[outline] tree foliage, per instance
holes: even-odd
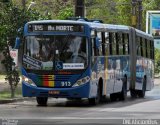
[[[156,74],[160,73],[160,50],[159,49],[155,49],[155,73],[158,73]]]
[[[42,0],[34,0],[35,4],[30,8],[36,10],[41,14],[41,15],[46,16],[49,14],[50,15],[52,19],[65,19],[69,17],[73,16],[74,6],[73,6],[74,4],[74,0],[44,0],[46,1]],[[23,7],[21,2],[25,0],[13,0],[14,4],[15,4],[21,8]],[[27,0],[25,6],[27,10],[29,6],[30,5],[32,0]]]
[[[132,10],[132,0],[93,0],[86,0],[86,14],[87,18],[98,19],[96,18],[101,19],[106,23],[116,24],[132,26],[131,22]],[[145,22],[146,16],[146,11],[149,10],[159,10],[160,8],[160,0],[142,0],[142,27],[143,31],[145,31],[145,27],[146,21]],[[138,17],[138,4],[137,2],[136,9],[136,14]]]

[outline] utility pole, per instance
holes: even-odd
[[[132,26],[136,28],[137,22],[136,9],[137,0],[132,0],[132,17],[131,18]]]
[[[137,28],[140,30],[142,30],[142,0],[138,0],[137,3],[138,1],[138,24]]]
[[[142,0],[132,0],[132,26],[140,30],[142,30]],[[138,9],[137,7],[138,4]],[[138,16],[136,15],[138,14]],[[137,12],[138,10],[138,13]]]
[[[84,0],[75,0],[75,17],[84,17],[85,10],[84,3],[85,3]]]

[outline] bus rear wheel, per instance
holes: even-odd
[[[138,95],[140,98],[144,98],[145,97],[146,87],[146,77],[145,79],[144,77],[143,82],[142,90],[140,90],[138,91]]]
[[[37,102],[39,106],[46,106],[47,105],[48,97],[36,97]]]
[[[131,99],[132,98],[137,98],[137,90],[131,89],[133,90],[130,90]]]
[[[118,93],[113,93],[111,94],[110,95],[110,99],[112,102],[117,101],[118,97]]]
[[[127,94],[127,78],[125,77],[123,81],[122,91],[119,93],[119,100],[124,101],[126,100]]]

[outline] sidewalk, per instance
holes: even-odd
[[[0,100],[0,104],[13,103],[14,102],[21,101],[32,100],[36,98],[31,97],[33,98],[29,97],[20,97],[20,98],[6,99]]]
[[[154,85],[156,85],[160,84],[160,76],[159,78],[155,78],[154,81]]]
[[[26,97],[25,98],[21,96],[22,97],[16,97],[12,99],[13,98],[0,99],[0,104],[10,103],[20,101],[30,100],[34,98],[30,98]],[[4,79],[0,79],[0,95],[2,92],[9,91],[10,91],[10,86]],[[21,88],[21,83],[20,81],[17,87],[19,87],[20,90]]]

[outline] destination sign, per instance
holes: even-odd
[[[84,30],[84,26],[80,25],[76,25],[64,24],[66,25],[62,24],[30,24],[28,28],[28,31],[31,32],[36,32],[43,31],[50,32],[48,31],[59,32],[83,32]]]

